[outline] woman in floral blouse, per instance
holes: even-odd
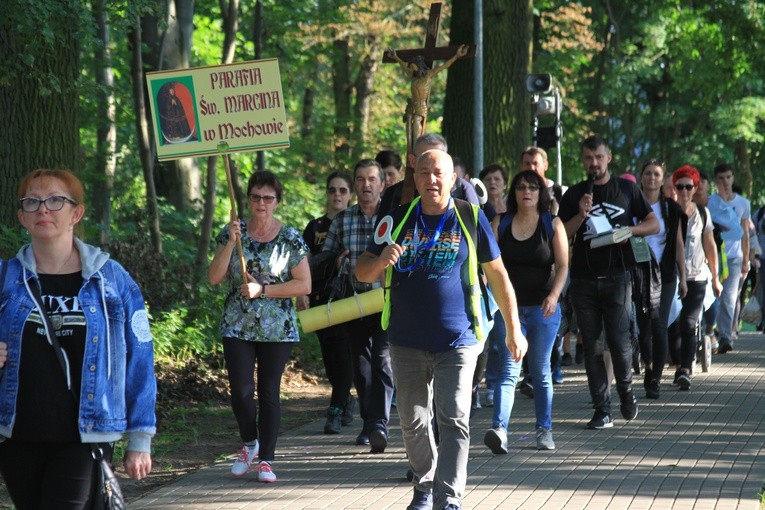
[[[247,185],[250,215],[247,220],[236,220],[225,226],[216,239],[218,247],[208,273],[210,282],[215,285],[229,281],[221,327],[225,360],[229,378],[232,406],[244,444],[231,470],[235,477],[245,476],[252,468],[260,482],[271,483],[277,481],[272,466],[280,422],[280,390],[281,378],[293,344],[300,340],[292,297],[310,294],[311,280],[307,257],[309,249],[296,229],[283,224],[273,216],[282,198],[282,185],[271,172],[263,171],[252,174]],[[248,281],[243,283],[240,259],[235,248],[237,237],[241,237]],[[257,365],[257,405],[254,399],[256,385],[253,376]]]

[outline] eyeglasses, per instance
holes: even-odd
[[[327,194],[333,194],[340,193],[341,195],[345,195],[349,193],[349,189],[344,187],[337,188],[335,187],[331,187],[327,188]]]
[[[535,192],[540,190],[540,187],[535,185],[527,185],[519,184],[521,185],[516,185],[514,189],[517,191],[524,192],[528,190],[528,191]]]
[[[276,198],[275,196],[267,195],[262,196],[258,194],[248,194],[249,201],[254,203],[261,202],[261,201],[265,204],[269,204],[273,203]]]
[[[45,199],[41,199],[30,197],[26,197],[20,200],[20,207],[24,212],[31,213],[39,211],[40,206],[44,204],[49,211],[60,211],[67,202],[73,205],[78,205],[78,202],[67,197],[63,196],[51,196]]]
[[[675,184],[675,189],[678,191],[687,190],[685,191],[690,191],[694,188],[694,184]]]

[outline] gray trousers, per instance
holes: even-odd
[[[477,358],[484,346],[480,345],[460,347],[444,352],[436,353],[394,345],[390,346],[393,373],[397,389],[397,407],[409,462],[414,474],[413,482],[417,491],[432,492],[434,497],[434,508],[441,508],[451,503],[460,505],[465,492],[470,441],[469,422],[472,388],[472,380]],[[439,430],[439,445],[436,444],[431,425],[431,418],[435,414]]]

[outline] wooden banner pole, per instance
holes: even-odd
[[[227,154],[223,154],[224,163],[226,174],[230,203],[230,221],[236,221],[238,220],[236,199],[231,175],[229,155]],[[243,282],[248,283],[247,273],[242,244],[241,240],[241,236],[237,236],[236,242]]]

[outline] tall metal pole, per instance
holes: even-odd
[[[482,0],[475,0],[474,9],[474,29],[476,49],[475,57],[473,61],[474,65],[474,121],[473,130],[474,136],[473,145],[474,149],[473,156],[473,171],[472,175],[477,176],[484,166],[484,120],[483,97],[483,9]]]

